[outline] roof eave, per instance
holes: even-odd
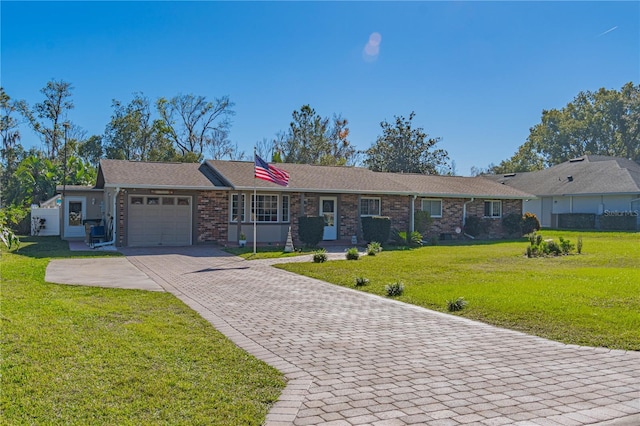
[[[137,184],[114,184],[108,183],[104,185],[104,188],[137,189],[151,189],[174,190],[184,190],[201,191],[224,190],[231,190],[234,188],[228,187],[198,186],[191,186],[169,185],[159,185]]]

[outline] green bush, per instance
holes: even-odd
[[[346,253],[346,259],[349,260],[358,260],[359,258],[359,253],[357,248],[355,247],[351,248],[349,248]]]
[[[580,254],[582,253],[583,243],[582,236],[578,236],[577,241],[577,253]]]
[[[414,231],[410,233],[408,241],[407,241],[410,246],[414,247],[421,246],[422,244],[422,240],[423,238],[421,233],[417,231]]]
[[[540,234],[533,233],[529,235],[529,245],[526,250],[526,254],[528,258],[538,257],[568,255],[575,250],[575,245],[568,240],[566,240],[562,237],[559,237],[559,244],[551,239],[545,240],[543,238]],[[582,241],[580,237],[578,240],[579,248],[579,253],[582,251]]]
[[[394,282],[396,283],[392,283],[385,286],[385,289],[387,296],[392,297],[399,296],[403,294],[404,289],[404,285],[400,282]]]
[[[323,263],[327,261],[327,256],[325,248],[320,250],[317,250],[313,255],[313,262],[316,263]]]
[[[319,216],[302,216],[298,218],[299,226],[298,232],[300,240],[308,247],[316,247],[320,241],[322,241],[324,230],[324,218]]]
[[[375,241],[371,241],[367,246],[367,254],[370,256],[374,256],[382,251],[382,247],[380,243]]]
[[[521,230],[523,235],[527,235],[539,230],[540,230],[541,226],[539,221],[537,217],[534,213],[526,212],[522,218],[521,225]]]
[[[391,227],[391,221],[389,217],[375,216],[370,217],[363,217],[362,221],[363,239],[368,242],[377,241],[384,244],[389,238]]]
[[[450,312],[455,312],[460,311],[465,308],[465,306],[469,303],[462,297],[460,297],[455,300],[451,300],[447,301],[447,310]]]
[[[366,285],[369,283],[369,279],[366,278],[362,276],[360,276],[355,278],[355,286],[357,287],[361,287]]]
[[[470,216],[466,218],[464,229],[465,233],[474,237],[487,233],[489,228],[489,222],[479,217],[474,216]]]
[[[433,222],[433,218],[431,216],[429,212],[420,210],[415,212],[414,217],[414,229],[423,234],[427,233],[429,228]]]
[[[407,244],[407,233],[394,228],[394,229],[391,235],[391,240],[394,245],[399,246],[403,246]]]

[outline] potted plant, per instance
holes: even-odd
[[[246,240],[246,236],[244,232],[241,232],[240,235],[239,242],[239,246],[241,247],[245,247],[247,242]]]

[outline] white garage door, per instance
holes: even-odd
[[[191,197],[179,196],[130,196],[128,214],[128,245],[133,247],[138,246],[178,246],[191,245]]]

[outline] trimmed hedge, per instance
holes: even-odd
[[[389,239],[391,227],[391,220],[389,217],[375,216],[370,217],[363,217],[362,222],[363,238],[368,243],[373,242],[386,243]]]
[[[558,228],[565,229],[595,229],[596,214],[578,213],[571,213],[569,214],[558,214]]]
[[[307,246],[312,247],[316,247],[323,238],[324,228],[324,218],[320,216],[302,216],[298,218],[299,227],[298,231],[299,239]]]
[[[636,230],[637,226],[637,218],[634,216],[617,216],[603,215],[599,217],[600,225],[600,230]]]

